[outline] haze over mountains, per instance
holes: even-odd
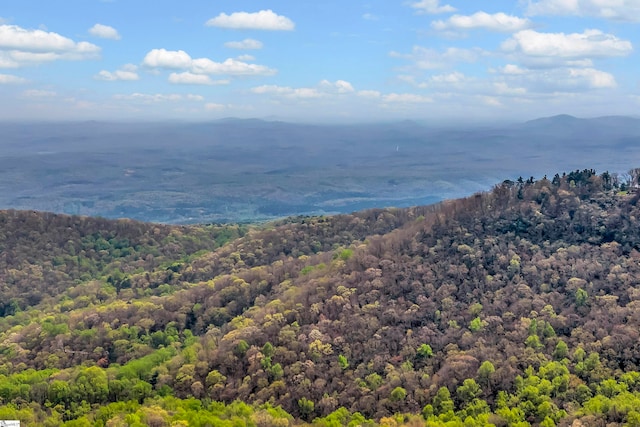
[[[0,123],[0,208],[30,209],[109,217],[128,217],[142,220],[172,223],[255,221],[290,215],[348,212],[373,207],[418,205],[466,195],[489,188],[507,177],[530,176],[540,177],[561,170],[589,168],[619,172],[629,170],[640,153],[640,119],[616,116],[585,119],[562,115],[517,124],[489,126],[459,124],[444,127],[434,123],[401,122],[378,124],[339,125],[309,125],[273,121],[229,119],[204,123],[115,123],[93,122],[61,123]]]

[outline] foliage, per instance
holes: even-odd
[[[585,425],[637,425],[640,394],[640,263],[640,231],[634,219],[640,217],[637,194],[617,195],[615,177],[584,170],[547,180],[502,183],[491,192],[423,208],[376,210],[325,218],[299,218],[258,227],[208,226],[179,227],[11,211],[0,214],[0,419],[16,417],[32,425],[294,425],[306,423],[325,426],[372,425],[565,425],[579,419]]]

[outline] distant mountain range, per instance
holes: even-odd
[[[160,123],[113,123],[101,122],[53,123],[0,123],[0,208],[36,209],[56,212],[131,218],[172,223],[258,221],[290,215],[346,212],[375,207],[417,205],[465,195],[487,189],[505,177],[517,178],[521,174],[539,177],[557,170],[570,170],[588,167],[615,172],[626,171],[640,155],[640,119],[616,116],[586,119],[563,115],[509,125],[440,125],[436,123],[409,121],[368,124],[314,125],[254,119],[228,119],[199,123],[168,122]]]

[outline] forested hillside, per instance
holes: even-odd
[[[410,426],[640,425],[640,210],[635,173],[622,178],[585,169],[549,179],[505,181],[489,192],[425,207],[366,211],[350,215],[296,218],[262,226],[201,226],[181,227],[17,211],[0,212],[0,419],[21,419],[26,425],[111,426],[229,425]]]

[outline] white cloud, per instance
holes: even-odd
[[[350,82],[342,80],[331,82],[327,80],[321,80],[316,87],[309,87],[295,88],[273,85],[264,85],[252,88],[251,91],[256,94],[264,94],[294,99],[304,99],[321,98],[331,96],[337,96],[356,93]]]
[[[225,47],[234,49],[253,50],[262,49],[264,44],[260,41],[253,39],[245,39],[241,41],[232,41],[225,43]]]
[[[586,69],[582,68],[580,69],[569,69],[569,76],[573,78],[581,78],[585,80],[590,88],[598,89],[609,88],[615,88],[617,85],[615,78],[612,74],[591,68]]]
[[[429,103],[434,102],[432,98],[415,94],[409,93],[400,94],[394,93],[393,93],[382,96],[383,101],[391,103]]]
[[[431,14],[450,13],[456,11],[456,8],[449,5],[440,5],[438,0],[421,0],[411,4],[411,7],[418,10],[418,13]]]
[[[495,82],[494,85],[497,94],[505,96],[521,96],[527,94],[527,89],[523,87],[513,87],[509,86],[506,82]]]
[[[25,90],[22,94],[22,96],[30,98],[49,98],[57,96],[57,93],[53,91],[31,89],[29,90]]]
[[[543,70],[534,70],[518,68],[519,72],[515,74],[502,74],[499,80],[494,82],[494,88],[498,94],[518,96],[529,94],[563,94],[585,92],[602,89],[612,89],[618,86],[613,74],[592,68],[561,67]]]
[[[29,30],[13,25],[0,25],[0,68],[15,68],[59,60],[81,60],[98,58],[100,51],[99,47],[87,42],[76,42],[59,34],[42,30]]]
[[[135,81],[139,80],[139,76],[137,72],[137,67],[133,64],[126,64],[119,70],[112,72],[107,71],[103,70],[94,76],[94,79],[98,80],[111,81]]]
[[[201,102],[205,99],[200,95],[188,94],[184,95],[180,94],[151,94],[137,93],[138,92],[130,94],[117,94],[112,97],[117,100],[136,101],[144,103],[176,102],[185,101]]]
[[[625,56],[631,53],[633,49],[631,42],[620,39],[610,34],[606,34],[599,30],[586,30],[582,33],[542,33],[532,30],[524,30],[515,34],[509,39],[502,43],[502,47],[504,51],[517,54],[521,56],[522,61],[531,65],[552,66],[561,64],[568,65],[569,61],[583,61],[591,58],[604,57]]]
[[[289,18],[277,14],[270,10],[263,10],[254,13],[242,12],[235,12],[230,15],[223,13],[207,21],[206,25],[224,28],[235,29],[273,30],[291,31],[295,29],[295,24]]]
[[[20,84],[25,83],[28,81],[26,79],[13,75],[4,74],[0,74],[0,84]]]
[[[362,15],[362,17],[364,20],[373,21],[378,21],[379,19],[377,16],[370,13],[366,13]]]
[[[143,63],[144,65],[154,68],[177,69],[186,70],[193,74],[221,74],[241,76],[258,75],[268,76],[276,74],[277,70],[268,67],[263,65],[251,64],[235,59],[230,58],[220,63],[207,58],[201,58],[193,59],[185,52],[181,50],[177,51],[168,51],[164,49],[154,49],[145,56]]]
[[[189,72],[183,72],[181,73],[171,73],[168,80],[170,83],[177,84],[204,85],[223,85],[231,83],[229,80],[212,80],[208,75],[200,74],[196,74]]]
[[[190,56],[185,52],[181,50],[175,51],[171,51],[164,49],[154,49],[148,52],[143,60],[143,64],[149,67],[157,68],[180,69],[185,69],[191,67],[192,60]]]
[[[467,49],[450,47],[443,51],[439,51],[434,49],[418,46],[414,46],[410,54],[403,54],[395,52],[389,53],[393,57],[405,59],[412,61],[419,70],[426,70],[442,68],[446,68],[456,63],[463,62],[471,63],[475,62],[482,56],[487,55],[487,52],[479,48],[473,49]]]
[[[504,74],[511,75],[521,75],[527,72],[525,70],[514,64],[508,64],[503,67],[500,68],[499,71]]]
[[[465,76],[463,73],[456,71],[450,73],[432,76],[430,80],[435,83],[439,83],[454,84],[463,82],[465,80]]]
[[[356,92],[350,82],[342,80],[338,80],[335,82],[331,82],[327,80],[322,80],[319,84],[319,88],[323,91],[328,93],[332,93],[343,94]]]
[[[122,66],[121,69],[125,71],[136,72],[138,68],[138,66],[134,64],[129,63]]]
[[[357,95],[364,98],[372,99],[376,99],[381,97],[381,93],[379,91],[371,90],[362,90],[357,92]]]
[[[430,76],[426,81],[420,82],[416,81],[416,77],[409,75],[402,75],[398,76],[399,80],[421,89],[443,89],[450,90],[454,87],[462,89],[475,79],[469,78],[459,71],[451,71],[453,72]]]
[[[255,57],[251,55],[245,54],[246,55],[241,55],[236,57],[237,60],[246,62],[249,61],[253,61],[256,59]]]
[[[482,29],[499,32],[513,32],[525,29],[531,26],[531,22],[527,19],[509,15],[502,13],[489,14],[481,11],[469,16],[461,15],[453,15],[445,21],[439,20],[432,23],[433,28],[440,31],[453,30],[461,30]]]
[[[0,50],[13,50],[38,53],[74,54],[82,56],[95,55],[100,52],[100,47],[87,42],[77,42],[53,32],[48,32],[41,30],[29,30],[13,25],[0,25]]]
[[[552,15],[591,16],[614,20],[636,22],[640,22],[640,2],[637,0],[542,0],[535,2],[529,2],[528,13],[531,15]]]
[[[190,72],[183,72],[181,73],[171,73],[168,80],[170,83],[177,84],[207,85],[211,85],[214,83],[208,75],[200,74],[194,74]]]
[[[238,75],[260,75],[267,76],[276,74],[277,70],[262,65],[252,64],[230,58],[221,63],[213,61],[207,58],[201,58],[199,59],[193,60],[191,68],[192,72],[202,74],[215,74]]]
[[[225,109],[226,108],[225,105],[221,104],[213,103],[206,103],[204,107],[207,111],[220,111]]]
[[[319,98],[324,95],[314,88],[295,88],[272,85],[262,85],[251,89],[252,93],[263,95],[262,94],[279,96],[287,98],[307,99],[314,98]]]
[[[105,39],[117,40],[121,40],[121,37],[116,29],[110,26],[104,25],[98,23],[89,29],[89,34],[93,35],[93,36]]]
[[[19,62],[15,60],[9,52],[6,52],[0,51],[0,69],[3,68],[17,68],[21,65],[20,64]]]

